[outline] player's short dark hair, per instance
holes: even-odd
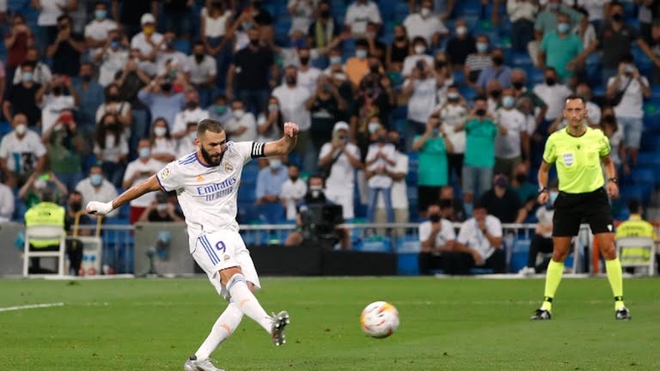
[[[580,100],[584,106],[585,102],[585,101],[583,97],[579,95],[574,94],[570,94],[565,100],[565,102],[566,102],[570,100]]]
[[[630,213],[633,214],[639,214],[641,211],[641,203],[639,200],[635,199],[630,199],[628,202],[628,208]]]
[[[202,119],[198,124],[197,131],[197,135],[200,136],[204,134],[208,131],[215,133],[220,133],[224,131],[224,128],[220,122],[212,119]]]

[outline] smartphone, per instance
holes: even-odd
[[[422,60],[418,60],[416,64],[416,68],[421,71],[425,70],[424,69],[424,64]]]
[[[49,174],[42,174],[44,175],[40,175],[38,179],[45,181],[49,181],[50,179],[50,178]]]

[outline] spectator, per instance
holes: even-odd
[[[12,131],[4,136],[0,142],[0,169],[5,175],[7,185],[13,188],[22,186],[30,174],[34,172],[41,172],[44,167],[46,159],[46,150],[38,134],[28,129],[28,123],[27,118],[24,114],[18,113],[12,117]]]
[[[93,60],[96,64],[100,64],[98,81],[100,85],[105,86],[109,85],[114,79],[116,74],[123,70],[129,59],[129,48],[130,46],[126,37],[122,37],[118,30],[110,30],[105,41],[92,55]]]
[[[632,167],[636,167],[637,163],[637,156],[640,145],[643,126],[643,100],[651,95],[651,92],[647,78],[641,75],[639,71],[633,62],[632,55],[622,59],[619,65],[618,75],[610,78],[607,85],[606,97],[612,100],[618,94],[622,95],[619,102],[615,105],[614,109],[617,121],[620,125],[623,132]]]
[[[495,139],[495,163],[494,172],[503,174],[511,180],[515,176],[514,171],[516,166],[523,161],[528,161],[530,154],[530,143],[527,131],[527,124],[525,116],[515,106],[515,99],[513,96],[513,89],[508,88],[503,91],[502,106],[496,110],[495,115],[500,125],[506,129],[504,134],[498,133]]]
[[[169,30],[163,34],[163,41],[156,55],[156,61],[157,74],[164,75],[172,71],[168,71],[168,63],[173,67],[177,67],[177,73],[179,69],[184,73],[188,73],[189,69],[188,62],[188,56],[182,52],[176,49],[176,32]],[[176,76],[169,76],[172,80]]]
[[[380,63],[385,63],[386,49],[386,45],[382,42],[378,40],[378,35],[380,24],[371,21],[367,23],[365,38],[367,42],[368,48],[368,52],[369,56],[377,58]]]
[[[187,64],[189,68],[190,80],[190,84],[199,92],[201,106],[206,107],[211,103],[212,96],[217,79],[217,64],[214,57],[205,53],[205,47],[203,42],[199,41],[193,45],[192,55],[188,57]]]
[[[97,159],[101,164],[103,172],[112,183],[117,187],[121,185],[129,151],[127,140],[120,125],[116,115],[112,114],[107,114],[102,117],[96,130],[96,139],[93,151]]]
[[[488,52],[489,48],[489,38],[485,35],[481,34],[476,37],[476,52],[468,55],[465,61],[464,69],[464,74],[467,86],[475,86],[479,78],[481,71],[493,64],[491,56]]]
[[[310,60],[310,49],[306,47],[301,47],[298,51],[298,57],[300,64],[298,67],[297,76],[298,82],[299,80],[299,85],[307,89],[312,95],[315,91],[317,86],[317,82],[322,72],[318,69],[312,66]]]
[[[260,33],[259,38],[263,45],[271,45],[274,37],[274,29],[273,25],[274,21],[272,16],[263,6],[261,0],[251,0],[250,6],[249,6],[237,17],[236,23],[250,23],[259,28]]]
[[[427,54],[426,53],[428,49],[425,39],[420,37],[417,37],[412,40],[413,47],[412,49],[413,53],[405,58],[403,65],[403,68],[401,73],[404,78],[408,78],[418,66],[419,60],[423,61],[426,65],[431,66],[433,65],[433,57]]]
[[[317,5],[315,0],[289,0],[287,4],[287,10],[291,17],[291,28],[289,32],[290,34],[295,31],[308,32],[309,28],[313,21],[314,11]]]
[[[486,99],[483,97],[476,97],[473,108],[464,124],[453,129],[458,131],[462,130],[466,130],[466,150],[465,154],[462,181],[464,200],[467,204],[471,204],[475,198],[474,195],[479,198],[481,194],[490,188],[495,160],[494,140],[498,132],[501,133],[506,133],[505,128],[497,123],[487,109]]]
[[[75,191],[80,193],[82,197],[82,204],[86,205],[89,201],[109,202],[118,196],[117,191],[114,185],[109,180],[104,177],[102,167],[99,163],[90,166],[88,177],[79,181],[75,187]],[[116,209],[105,216],[111,218],[118,215],[119,209]]]
[[[88,215],[84,209],[83,211],[82,195],[76,191],[70,192],[66,201],[65,228],[67,231],[66,249],[68,254],[70,275],[78,276],[86,273],[80,270],[83,258],[83,244],[81,240],[75,237],[82,236],[91,236],[92,230],[79,229],[80,226],[92,224],[92,216]]]
[[[382,25],[382,20],[378,6],[375,2],[368,0],[356,0],[355,2],[349,5],[346,11],[344,22],[345,30],[350,33],[356,38],[365,36],[367,29],[367,23],[372,22],[379,25]]]
[[[152,158],[151,156],[150,143],[146,138],[139,141],[138,148],[139,158],[129,163],[124,174],[122,185],[122,189],[128,189],[134,185],[144,182],[162,168],[165,164]],[[130,202],[130,224],[134,224],[155,198],[155,193],[148,193]]]
[[[354,101],[350,111],[350,115],[351,138],[358,147],[363,156],[366,156],[371,131],[370,127],[376,127],[371,124],[379,124],[386,128],[389,128],[388,122],[391,109],[390,98],[390,88],[383,86],[376,76],[366,76],[360,83],[357,93],[357,97]]]
[[[547,106],[547,110],[545,115],[544,120],[539,128],[539,132],[546,138],[547,127],[556,119],[562,115],[565,100],[572,92],[567,86],[558,82],[556,70],[551,67],[546,67],[544,73],[545,79],[544,83],[537,84],[533,89],[534,94],[535,94],[544,101]]]
[[[507,14],[512,25],[511,36],[512,49],[517,52],[523,52],[527,50],[528,43],[534,40],[534,25],[538,9],[538,5],[535,1],[523,0],[507,0],[506,4]]]
[[[392,179],[391,193],[392,207],[394,218],[394,222],[398,224],[404,224],[408,223],[410,214],[407,189],[406,178],[409,168],[409,159],[406,153],[402,152],[401,139],[399,133],[395,130],[390,130],[387,135],[389,143],[395,147],[394,157],[395,165],[386,169],[385,175]],[[387,223],[387,212],[384,193],[381,193],[378,197],[375,206],[375,223]],[[401,236],[405,235],[405,229],[399,228],[392,232],[396,236]]]
[[[425,39],[427,45],[434,47],[439,45],[441,39],[447,36],[449,32],[438,15],[433,13],[433,0],[422,0],[420,4],[420,9],[419,13],[411,13],[404,19],[403,23],[408,33],[409,38],[412,42],[416,37],[421,37]]]
[[[42,47],[50,44],[55,40],[58,35],[58,28],[61,16],[66,14],[66,12],[74,10],[77,8],[77,0],[33,0],[30,5],[40,12],[37,20],[37,24],[43,32],[38,44]]]
[[[630,167],[627,160],[626,147],[623,131],[619,129],[617,122],[614,116],[608,115],[601,120],[600,127],[608,139],[609,139],[611,148],[610,153],[610,157],[616,168],[617,174],[621,174],[626,175],[630,174]]]
[[[393,29],[394,40],[391,44],[387,46],[386,53],[386,64],[387,71],[401,72],[402,71],[405,58],[409,56],[411,46],[411,42],[408,37],[406,29],[402,24],[396,24]]]
[[[321,179],[326,179],[326,185],[325,196],[329,201],[342,206],[344,219],[349,220],[354,218],[354,209],[353,204],[355,184],[355,170],[364,167],[360,160],[360,149],[351,141],[349,136],[350,126],[345,122],[338,122],[334,125],[332,141],[326,143],[321,147],[318,164],[324,175]]]
[[[208,111],[211,119],[218,121],[224,124],[233,117],[233,113],[229,104],[227,96],[223,94],[218,94],[215,98],[214,104],[208,107]]]
[[[3,104],[3,114],[6,119],[13,122],[15,115],[20,114],[24,115],[27,125],[31,128],[35,128],[39,126],[41,119],[41,111],[37,104],[36,96],[38,92],[42,91],[42,86],[33,81],[34,64],[27,62],[22,64],[20,69],[22,73],[20,84],[14,86],[7,91]]]
[[[503,223],[523,223],[527,215],[527,211],[523,204],[519,200],[518,194],[511,190],[506,176],[501,174],[494,175],[492,183],[494,185],[480,197],[479,203],[486,208],[489,214],[495,216]]]
[[[343,53],[338,49],[332,49],[330,52],[330,66],[324,71],[324,75],[330,77],[330,82],[337,87],[339,94],[346,102],[349,109],[339,112],[337,117],[338,121],[350,121],[350,108],[353,107],[353,103],[355,98],[353,87],[350,81],[347,80],[347,76],[344,72],[341,54]]]
[[[437,111],[441,126],[439,132],[442,131],[446,136],[446,140],[450,142],[452,150],[447,152],[448,172],[448,176],[447,181],[450,182],[454,174],[460,185],[462,177],[462,172],[465,152],[466,140],[465,130],[455,131],[456,127],[463,124],[467,118],[469,111],[464,98],[460,95],[460,91],[457,85],[453,85],[448,88],[446,103]]]
[[[132,38],[142,30],[142,16],[147,13],[153,14],[154,18],[158,16],[158,0],[152,0],[135,1],[127,0],[112,0],[112,14],[115,21],[121,28],[127,37]]]
[[[149,138],[151,158],[163,163],[168,163],[176,159],[176,155],[177,143],[172,137],[166,121],[162,118],[156,118],[153,123]]]
[[[489,215],[485,207],[479,204],[475,204],[472,214],[474,216],[462,223],[456,242],[456,245],[453,252],[446,253],[443,259],[447,259],[445,273],[453,275],[464,275],[469,274],[471,268],[475,266],[483,268],[492,269],[497,273],[504,273],[506,268],[506,255],[502,248],[502,228],[501,223],[495,216]]]
[[[40,85],[45,85],[50,81],[52,77],[52,73],[49,66],[45,63],[39,60],[39,49],[33,46],[28,47],[25,62],[30,63],[34,66],[34,70],[32,72],[32,81]],[[22,81],[22,71],[20,68],[15,71],[13,79],[12,85],[19,85]],[[7,73],[7,77],[9,77],[9,73]]]
[[[84,127],[94,127],[96,123],[96,113],[97,109],[105,100],[103,87],[94,79],[93,72],[93,65],[90,63],[83,63],[81,65],[79,78],[73,79],[73,84],[72,95],[78,95],[78,100],[75,104],[79,107],[77,117],[79,126]]]
[[[206,6],[201,9],[200,26],[201,41],[205,49],[204,52],[208,54],[212,57],[215,64],[216,80],[219,85],[225,85],[226,71],[231,58],[232,35],[230,33],[233,12],[223,0],[215,0],[208,2]],[[201,65],[208,65],[207,61]]]
[[[476,45],[475,47],[476,40],[468,30],[467,23],[462,19],[458,19],[455,24],[455,36],[451,36],[449,39],[445,50],[446,54],[451,56],[451,62],[455,69],[462,70],[468,56],[476,52]]]
[[[545,272],[549,259],[544,260],[540,265],[538,262],[538,253],[548,254],[553,252],[553,243],[552,236],[554,209],[554,204],[556,199],[559,194],[556,181],[550,183],[549,199],[547,204],[539,206],[536,212],[536,217],[538,221],[535,228],[535,232],[530,243],[530,247],[527,264],[518,273],[525,276]]]
[[[280,200],[286,211],[286,220],[296,220],[296,206],[304,197],[307,193],[307,185],[304,181],[300,179],[300,170],[298,166],[294,164],[288,165],[288,173],[289,179],[283,183],[279,196]]]
[[[94,20],[87,24],[84,30],[85,41],[86,43],[86,48],[90,51],[92,56],[98,51],[98,49],[103,47],[107,44],[107,40],[110,32],[114,30],[118,30],[118,26],[116,22],[108,18],[108,7],[106,3],[101,1],[97,1],[94,8]]]
[[[139,61],[146,61],[155,62],[157,54],[164,40],[164,36],[156,31],[156,18],[150,13],[146,13],[142,15],[140,22],[142,28],[142,32],[136,34],[131,40],[131,50],[135,49],[139,51],[138,57]]]
[[[412,146],[413,151],[419,152],[418,165],[418,179],[417,183],[418,199],[418,210],[422,218],[430,205],[438,201],[441,187],[448,184],[448,168],[447,153],[452,152],[454,148],[445,131],[441,128],[438,114],[434,113],[429,118],[426,125],[426,129],[424,133],[415,137]]]
[[[589,21],[589,13],[583,8],[577,8],[583,15],[583,17],[578,25],[577,25],[572,29],[572,33],[577,36],[582,43],[582,49],[584,50],[590,48],[593,43],[597,41],[597,37],[596,30],[595,26]],[[604,0],[593,0],[599,2]],[[601,13],[602,15],[602,8]]]
[[[274,141],[281,137],[282,130],[285,122],[280,107],[278,98],[271,96],[269,99],[267,108],[264,112],[260,113],[257,119],[257,133],[258,131],[257,141],[264,142]]]
[[[11,188],[9,187],[1,181],[0,182],[0,223],[6,223],[12,220],[15,207],[15,201],[14,194]],[[0,180],[2,179],[1,173],[0,175]]]
[[[466,213],[465,208],[463,203],[460,199],[455,196],[454,188],[450,185],[445,185],[440,190],[440,196],[439,201],[442,217],[449,220],[453,222],[462,222],[466,220]]]
[[[530,181],[529,172],[529,166],[524,163],[516,165],[513,178],[512,178],[510,186],[511,190],[517,193],[520,203],[525,206],[528,211],[536,206],[536,198],[538,194],[538,187]]]
[[[264,47],[259,45],[259,37],[260,31],[256,28],[251,28],[248,32],[250,42],[248,46],[235,53],[227,74],[227,97],[231,100],[234,96],[244,102],[249,111],[256,115],[258,114],[259,110],[266,106],[270,93],[270,87],[276,85],[275,81],[278,81],[278,69],[274,62],[274,56],[270,48]],[[269,71],[272,77],[269,80]]]
[[[105,88],[105,102],[99,105],[95,115],[95,122],[99,123],[105,114],[115,115],[120,125],[123,129],[126,138],[131,138],[131,144],[137,144],[137,140],[142,136],[145,130],[140,132],[136,131],[135,134],[131,133],[132,125],[132,108],[129,102],[122,100],[118,84],[112,83]],[[134,141],[133,140],[134,135],[138,138]]]
[[[408,101],[406,133],[407,142],[412,144],[412,138],[416,135],[422,134],[425,130],[427,122],[436,104],[437,85],[435,72],[431,65],[426,64],[424,60],[420,59],[408,79],[404,82],[403,89],[401,93]]]
[[[4,40],[5,46],[7,51],[6,62],[8,80],[13,79],[14,71],[27,61],[27,56],[28,48],[34,44],[34,34],[26,24],[25,16],[17,13],[12,18],[12,26],[9,32],[5,35]]]
[[[190,39],[191,31],[193,20],[192,8],[194,2],[187,0],[171,0],[163,3],[162,7],[164,24],[165,30],[173,30],[178,35],[184,39]]]
[[[268,166],[259,171],[256,183],[256,205],[280,203],[279,196],[282,186],[289,177],[288,173],[282,163],[282,159],[278,157],[270,157],[268,160]]]
[[[192,122],[197,123],[202,120],[210,117],[210,113],[200,107],[200,97],[196,90],[190,90],[185,93],[185,109],[175,115],[172,133],[172,137],[178,139],[185,135],[188,123]]]
[[[583,46],[582,42],[577,36],[570,32],[571,29],[569,17],[565,14],[557,14],[557,30],[545,33],[541,42],[538,58],[538,64],[540,69],[545,69],[546,66],[554,68],[557,73],[559,81],[568,84],[570,79],[578,68],[576,64],[576,59],[583,50]]]
[[[151,83],[151,75],[139,67],[142,63],[135,57],[130,57],[123,69],[116,74],[114,82],[119,86],[121,99],[130,103],[135,111],[139,111],[144,117],[147,113],[148,107],[139,100],[138,96],[140,91]],[[147,119],[145,116],[144,120],[138,120],[146,125]],[[139,52],[133,50],[132,54],[136,56]]]
[[[306,108],[310,111],[311,119],[310,137],[315,153],[318,153],[323,145],[332,140],[333,127],[338,120],[339,115],[341,111],[346,111],[348,107],[347,103],[342,97],[337,86],[332,83],[332,77],[325,75],[321,75],[317,86],[313,94],[306,102]]]
[[[491,56],[492,64],[483,68],[479,74],[476,84],[476,89],[478,93],[483,94],[486,92],[487,85],[490,81],[495,80],[499,82],[501,88],[506,88],[510,87],[511,75],[512,69],[504,64],[504,55],[502,49],[496,48],[491,51]]]
[[[52,126],[42,135],[42,139],[47,149],[49,164],[49,169],[55,173],[58,179],[60,179],[67,189],[72,190],[81,179],[81,163],[84,144],[84,138],[78,129],[78,125],[74,119],[73,112],[69,110],[63,110],[60,115],[56,123]]]
[[[316,155],[313,151],[310,141],[311,116],[309,111],[306,106],[306,102],[310,97],[310,91],[298,84],[297,69],[292,66],[288,66],[285,70],[285,83],[274,89],[272,95],[277,98],[280,103],[280,109],[285,121],[297,123],[299,127],[298,140],[294,153],[305,159],[304,171],[312,171],[314,167],[314,159]]]
[[[329,0],[321,0],[318,4],[317,10],[318,12],[318,18],[311,23],[307,31],[308,45],[313,48],[321,48],[328,47],[334,39],[338,37],[341,31],[341,27],[331,15],[330,2]]]
[[[654,55],[656,59],[660,59],[660,20],[656,20],[653,24],[652,29],[652,46]],[[660,85],[660,67],[657,63],[653,65],[652,74],[652,84]]]
[[[347,59],[343,69],[347,78],[354,86],[358,86],[363,77],[369,73],[369,64],[367,59],[368,55],[368,42],[364,39],[358,39],[355,43],[355,56]]]
[[[64,14],[57,17],[57,27],[58,31],[57,36],[52,43],[49,43],[46,54],[48,58],[52,58],[52,73],[68,76],[76,76],[80,68],[81,55],[85,52],[85,44],[83,36],[72,32],[71,16]]]
[[[257,138],[257,124],[254,115],[250,112],[246,112],[244,103],[239,100],[232,101],[232,107],[233,118],[227,121],[224,128],[229,140],[237,142],[242,141],[255,141]]]
[[[41,87],[36,96],[36,102],[42,106],[41,121],[41,127],[44,132],[48,130],[57,120],[62,110],[72,110],[80,104],[80,99],[78,93],[74,88],[70,78],[66,76],[54,75],[49,84]]]
[[[426,212],[428,220],[421,223],[418,228],[418,234],[421,245],[421,250],[419,256],[419,269],[421,275],[432,275],[433,271],[445,268],[446,264],[444,264],[443,257],[444,253],[452,251],[454,247],[456,236],[452,223],[448,220],[442,218],[440,205],[434,202],[428,205]]]
[[[538,58],[542,40],[546,34],[551,33],[556,31],[558,22],[557,19],[560,13],[568,16],[568,20],[570,24],[569,29],[571,29],[578,24],[583,16],[581,13],[567,5],[562,4],[562,0],[548,0],[548,2],[538,14],[536,18],[534,26],[535,35],[534,38],[536,39],[528,44],[528,52],[535,66],[539,66],[539,62]]]
[[[447,101],[447,91],[450,86],[454,84],[454,72],[452,66],[449,61],[449,56],[445,53],[441,51],[437,51],[434,58],[434,63],[432,67],[435,73],[436,85],[437,85],[436,100],[437,105],[441,106]]]
[[[148,207],[141,215],[137,221],[143,223],[146,222],[183,222],[184,220],[183,214],[177,209],[175,204],[168,200],[167,194],[161,191],[161,192],[156,193],[155,198]]]
[[[197,122],[189,122],[187,125],[186,135],[182,137],[178,140],[177,149],[177,158],[181,158],[190,155],[192,152],[196,152],[198,149],[196,142],[197,134]]]
[[[575,91],[577,95],[583,98],[587,111],[587,115],[585,119],[585,124],[593,128],[599,127],[602,114],[599,106],[591,101],[592,97],[591,89],[588,83],[582,82],[578,84]],[[561,129],[565,128],[568,124],[567,120],[562,115],[556,119],[548,130],[549,134]]]
[[[173,84],[171,80],[162,77],[158,77],[146,86],[138,93],[138,97],[149,109],[152,117],[162,117],[167,122],[169,129],[173,128],[176,115],[184,108],[185,102],[185,95],[182,93],[173,92]]]
[[[44,172],[44,173],[35,171],[30,176],[24,185],[19,189],[18,196],[29,210],[31,208],[40,202],[40,196],[45,190],[52,191],[53,198],[53,202],[60,204],[64,200],[68,193],[66,186],[60,182],[58,178],[51,172]]]
[[[391,195],[392,179],[389,175],[396,164],[395,145],[388,143],[387,130],[380,125],[377,130],[372,135],[372,144],[370,144],[365,161],[366,177],[368,181],[369,192],[367,217],[368,221],[373,223],[375,220],[375,212],[379,195],[383,194],[388,223],[394,223],[394,218]]]

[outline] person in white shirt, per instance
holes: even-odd
[[[110,83],[105,90],[105,102],[99,106],[96,112],[95,119],[96,123],[100,122],[106,114],[110,114],[115,115],[124,130],[124,134],[127,139],[131,137],[132,111],[131,104],[127,101],[122,100],[119,87],[116,83]]]
[[[129,59],[129,49],[128,39],[121,36],[118,30],[115,29],[108,32],[107,38],[103,44],[95,50],[92,56],[96,64],[100,64],[98,82],[103,86],[107,86],[115,80],[116,73],[123,70]]]
[[[354,218],[354,207],[355,175],[356,169],[361,169],[363,165],[360,160],[361,157],[359,148],[354,144],[350,142],[349,133],[350,127],[346,122],[340,121],[335,124],[333,130],[333,140],[324,144],[320,150],[318,164],[324,174],[326,188],[325,193],[327,200],[342,206],[344,219],[349,220]]]
[[[284,137],[275,142],[262,143],[250,142],[227,142],[223,127],[219,122],[207,119],[198,124],[198,151],[187,157],[171,163],[109,203],[93,202],[86,206],[87,213],[105,214],[126,203],[140,198],[159,190],[176,193],[188,226],[190,253],[199,266],[206,272],[210,281],[218,293],[230,302],[225,311],[217,320],[209,335],[194,355],[184,365],[185,370],[216,369],[209,359],[210,354],[238,327],[244,315],[250,317],[266,330],[276,347],[285,343],[284,331],[289,322],[289,315],[285,310],[273,316],[268,315],[252,292],[260,288],[259,278],[252,260],[238,231],[239,227],[236,221],[237,209],[237,197],[240,177],[244,164],[254,158],[273,156],[287,156],[296,145],[297,125],[286,122],[284,129]],[[144,143],[143,148],[148,149],[148,143]]]
[[[448,180],[451,181],[451,177],[454,173],[460,183],[461,178],[466,146],[466,132],[462,130],[457,131],[454,129],[464,124],[467,119],[469,112],[466,101],[460,94],[460,90],[457,85],[451,85],[447,91],[447,103],[440,108],[438,112],[441,123],[440,131],[445,133],[447,139],[452,145],[452,150],[447,153],[448,166],[449,176]]]
[[[146,182],[154,176],[158,171],[162,169],[165,164],[163,162],[156,160],[151,157],[150,142],[146,139],[141,139],[138,145],[138,150],[139,158],[129,163],[124,174],[122,185],[123,189],[128,190],[132,187]],[[134,224],[138,220],[141,215],[149,206],[155,198],[155,193],[147,193],[130,201],[130,217],[129,215],[130,224]]]
[[[595,128],[599,127],[601,122],[602,112],[600,107],[595,103],[591,101],[592,97],[591,88],[587,82],[580,82],[575,89],[576,94],[584,99],[587,110],[587,114],[585,120],[585,125]],[[556,131],[564,128],[568,125],[568,121],[563,116],[559,116],[548,129],[548,134],[551,134]]]
[[[307,33],[308,30],[314,19],[314,11],[318,6],[319,0],[288,0],[287,9],[288,12],[291,16],[291,27],[289,34],[295,31],[300,31]]]
[[[156,66],[158,75],[169,73],[172,67],[176,67],[186,74],[189,72],[188,57],[184,53],[177,50],[175,45],[176,35],[173,31],[166,31],[163,36],[163,40],[161,46],[158,50],[156,57]],[[171,80],[175,78],[175,76],[170,76]]]
[[[395,146],[395,165],[390,168],[386,168],[386,174],[392,179],[391,194],[392,206],[394,217],[394,222],[398,224],[403,224],[408,223],[410,214],[407,190],[406,178],[409,168],[409,159],[406,153],[400,152],[401,142],[399,133],[395,130],[388,131],[388,139],[389,143]],[[387,213],[383,194],[381,193],[378,197],[376,205],[375,218],[375,223],[387,223]],[[405,230],[400,228],[394,231],[393,236],[401,236],[405,235]]]
[[[629,55],[619,63],[618,75],[609,79],[606,92],[606,98],[612,99],[621,92],[624,92],[619,102],[614,108],[616,118],[620,127],[623,132],[632,167],[636,167],[638,151],[640,147],[644,116],[643,105],[644,99],[651,96],[651,92],[649,83],[646,77],[642,76],[635,65],[631,55]]]
[[[57,122],[61,111],[65,109],[74,110],[80,104],[80,99],[69,78],[65,76],[54,75],[49,84],[43,86],[36,94],[36,101],[42,108],[42,132],[46,132],[49,128]],[[68,91],[68,95],[64,94]]]
[[[186,135],[182,137],[178,140],[177,154],[177,158],[185,157],[185,156],[189,155],[197,150],[196,142],[197,134],[197,122],[189,122],[187,125]]]
[[[257,137],[257,124],[254,115],[250,112],[246,112],[244,103],[240,100],[233,100],[231,107],[233,115],[233,118],[229,120],[225,123],[225,131],[230,140],[237,141],[255,141]]]
[[[426,63],[423,59],[419,59],[416,66],[413,70],[409,77],[404,83],[401,94],[408,98],[408,102],[406,134],[406,138],[414,138],[414,136],[423,134],[426,128],[426,124],[436,105],[437,84],[435,72],[431,65]]]
[[[13,193],[11,189],[6,185],[0,182],[0,223],[3,223],[11,221],[15,208],[15,198]]]
[[[423,0],[420,5],[420,9],[419,13],[414,13],[410,14],[404,19],[403,24],[407,30],[408,36],[411,41],[416,37],[423,37],[428,45],[434,47],[439,45],[441,38],[445,37],[449,35],[449,31],[442,22],[438,14],[433,13],[433,0]]]
[[[565,100],[572,92],[567,86],[559,83],[555,69],[551,67],[546,67],[544,72],[545,80],[543,83],[538,84],[533,88],[533,92],[546,103],[547,107],[545,118],[546,122],[550,123],[562,115]]]
[[[430,55],[426,54],[427,49],[428,49],[426,41],[424,38],[418,36],[413,39],[412,43],[413,45],[412,49],[413,53],[405,57],[401,74],[405,78],[409,78],[415,69],[419,66],[418,62],[421,60],[428,66],[434,66],[434,59]]]
[[[185,109],[175,115],[172,130],[172,137],[177,139],[180,138],[186,134],[188,123],[192,122],[196,123],[202,120],[210,117],[209,111],[200,108],[200,97],[197,91],[193,90],[190,90],[185,93]]]
[[[472,213],[473,217],[462,223],[455,244],[454,251],[446,253],[442,258],[448,260],[444,263],[446,268],[444,273],[452,275],[468,275],[471,268],[476,267],[489,269],[493,269],[495,273],[505,273],[506,265],[506,254],[502,248],[503,232],[501,223],[498,218],[488,214],[485,207],[477,202],[474,204]]]
[[[109,113],[101,118],[97,125],[96,132],[96,136],[93,151],[97,160],[102,163],[103,172],[113,185],[119,187],[121,184],[129,151],[127,139],[116,115]]]
[[[49,45],[55,40],[58,32],[57,27],[57,18],[69,10],[74,10],[77,2],[74,0],[32,0],[32,6],[38,10],[39,14],[37,20],[37,24],[41,30],[46,32],[41,32],[40,35],[43,39]]]
[[[186,63],[189,69],[189,82],[198,92],[200,96],[200,102],[203,107],[207,107],[212,102],[212,95],[215,87],[217,76],[217,65],[216,58],[210,55],[206,54],[204,43],[201,41],[196,41],[192,50],[192,55],[189,56]]]
[[[98,0],[95,5],[94,12],[94,18],[85,28],[84,33],[86,46],[90,51],[92,56],[96,54],[97,50],[106,44],[110,31],[118,29],[118,25],[112,20],[107,17],[108,13],[107,4]]]
[[[389,174],[396,164],[395,148],[393,144],[387,142],[387,130],[381,126],[372,134],[373,143],[369,147],[365,161],[366,175],[368,182],[368,200],[367,219],[370,223],[375,221],[375,214],[376,204],[379,194],[383,194],[388,223],[394,223],[394,218],[391,195],[392,179]]]
[[[299,85],[308,89],[310,93],[310,95],[315,93],[318,79],[322,72],[318,68],[311,66],[310,53],[310,48],[304,47],[299,49],[298,54],[300,65],[298,68],[297,75],[298,83]]]
[[[46,160],[46,149],[37,133],[28,129],[27,123],[27,118],[23,113],[18,113],[13,116],[12,125],[13,130],[4,136],[0,142],[0,168],[7,179],[5,183],[11,187],[21,187],[33,171],[41,172],[44,167]]]
[[[428,220],[421,223],[418,228],[418,235],[420,243],[419,266],[421,276],[432,274],[432,270],[445,269],[446,262],[443,261],[443,255],[454,250],[456,235],[453,225],[450,221],[441,217],[441,208],[438,203],[431,203],[427,209]]]
[[[363,37],[366,32],[366,27],[368,22],[372,22],[382,26],[382,21],[380,12],[378,6],[375,2],[368,0],[356,0],[355,2],[348,6],[345,16],[344,21],[345,28],[355,37]]]
[[[151,144],[150,150],[151,158],[164,163],[172,161],[176,158],[177,150],[177,144],[176,140],[172,138],[166,120],[162,118],[157,118],[153,123],[149,138],[150,146]]]
[[[30,62],[34,63],[34,69],[32,73],[32,77],[31,81],[38,84],[43,85],[47,84],[52,78],[52,74],[51,70],[49,66],[43,62],[39,60],[39,49],[35,46],[29,46],[25,58],[26,62]],[[21,84],[22,80],[23,73],[21,68],[17,68],[14,74],[13,81],[13,85]]]
[[[154,62],[156,59],[156,55],[163,41],[163,35],[157,32],[156,31],[156,21],[154,16],[149,13],[144,13],[141,18],[141,24],[143,31],[135,35],[131,40],[131,49],[135,49],[139,50],[139,57],[140,61],[149,61]]]
[[[95,164],[90,168],[88,177],[82,180],[75,186],[75,190],[79,192],[82,196],[82,204],[85,205],[89,202],[96,200],[100,202],[107,202],[112,200],[117,197],[117,191],[114,185],[103,176],[102,166]],[[107,217],[114,217],[118,215],[118,208],[105,216]]]
[[[499,132],[495,138],[495,160],[494,173],[504,174],[510,179],[515,178],[515,167],[524,160],[529,160],[530,156],[530,143],[529,136],[527,132],[527,120],[524,114],[518,110],[515,106],[516,101],[513,95],[513,90],[510,88],[503,91],[502,102],[501,107],[496,110],[495,115],[496,119],[500,125],[506,129],[505,132]]]
[[[307,184],[300,177],[300,170],[298,166],[294,164],[290,164],[288,167],[288,173],[289,179],[282,184],[281,190],[279,196],[280,200],[286,211],[286,220],[296,220],[297,211],[296,206],[304,197],[307,193]]]
[[[268,106],[265,112],[260,113],[257,119],[258,141],[264,142],[271,141],[275,138],[281,137],[281,132],[284,122],[285,122],[280,107],[279,100],[275,97],[271,96],[268,102]]]
[[[538,5],[535,1],[521,0],[506,0],[506,8],[508,17],[512,25],[511,37],[512,49],[517,52],[527,52],[527,44],[534,39],[534,25],[538,9]]]

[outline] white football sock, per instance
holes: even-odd
[[[227,285],[227,289],[230,294],[233,301],[243,313],[255,321],[265,329],[269,334],[271,331],[272,319],[261,306],[258,300],[250,290],[244,277],[242,274],[235,274],[229,281]]]
[[[211,332],[195,354],[198,360],[204,360],[210,357],[210,356],[216,348],[234,332],[240,323],[243,317],[243,313],[237,305],[231,301],[223,313],[222,313],[213,326]]]

